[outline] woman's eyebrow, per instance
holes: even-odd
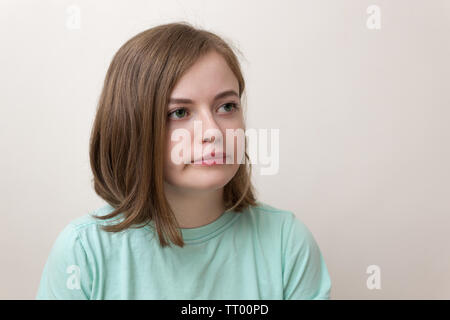
[[[239,96],[236,91],[232,90],[228,90],[218,94],[214,97],[213,101],[215,101],[221,98],[223,98],[229,96],[235,96],[239,98]],[[185,98],[170,98],[169,103],[170,104],[176,103],[193,104],[194,102],[193,100]]]

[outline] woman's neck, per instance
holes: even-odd
[[[194,228],[206,225],[218,219],[225,210],[225,207],[223,199],[223,187],[215,190],[192,190],[180,189],[166,183],[165,184],[165,191],[167,199],[177,219],[180,228]]]

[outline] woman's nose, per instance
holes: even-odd
[[[200,118],[199,119],[201,127],[202,136],[200,140],[202,142],[208,141],[211,142],[219,142],[222,140],[221,137],[222,133],[219,125],[211,112],[212,111],[206,110],[208,111],[201,112]]]

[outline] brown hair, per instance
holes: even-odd
[[[157,26],[139,33],[122,45],[113,58],[107,71],[99,101],[90,139],[89,154],[95,192],[115,209],[110,214],[93,217],[104,220],[112,218],[123,212],[123,221],[114,225],[103,225],[102,229],[109,232],[118,232],[137,225],[145,226],[152,219],[162,247],[169,245],[167,239],[182,248],[184,244],[177,220],[166,199],[163,184],[163,157],[167,116],[167,107],[171,92],[177,81],[189,67],[193,65],[197,59],[211,50],[215,50],[223,56],[239,83],[239,97],[244,92],[245,84],[238,59],[228,44],[218,36],[208,31],[196,28],[189,23],[182,21]],[[227,211],[233,210],[241,212],[249,206],[257,205],[251,178],[251,166],[245,143],[245,160],[229,183],[224,186],[224,201]]]

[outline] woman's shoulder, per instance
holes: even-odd
[[[297,217],[295,213],[291,210],[280,208],[258,200],[256,201],[257,205],[249,207],[247,219],[253,220],[253,224],[261,228],[276,228],[282,232],[282,233],[286,233],[294,223],[304,225],[302,221]]]
[[[273,214],[278,215],[288,215],[292,214],[292,211],[272,206],[265,202],[258,200],[256,202],[257,206],[253,207],[254,208],[258,211],[260,212]]]
[[[66,225],[62,233],[69,234],[73,237],[78,239],[83,243],[97,243],[104,242],[109,244],[113,241],[121,241],[137,233],[143,232],[142,229],[136,228],[127,228],[118,232],[109,232],[101,228],[104,226],[117,224],[123,220],[123,215],[120,214],[112,218],[102,219],[96,218],[99,217],[104,216],[114,211],[114,209],[111,205],[107,204],[88,211],[82,215],[69,221]]]
[[[82,231],[90,228],[91,227],[96,227],[110,224],[117,218],[101,219],[94,217],[97,216],[104,216],[112,212],[115,209],[111,205],[107,204],[96,208],[96,209],[88,211],[78,217],[73,219],[69,221],[68,225],[78,231]]]
[[[300,238],[307,238],[312,236],[311,231],[303,221],[300,216],[293,211],[288,209],[283,209],[279,207],[273,206],[265,202],[257,201],[257,206],[251,207],[249,210],[249,220],[251,218],[259,228],[274,229],[278,230],[278,232],[283,234],[283,237],[292,236],[296,236]]]
[[[254,216],[260,219],[276,220],[284,222],[291,219],[295,218],[296,216],[293,211],[276,207],[264,202],[257,200],[256,202],[257,206],[250,207],[249,212]]]

